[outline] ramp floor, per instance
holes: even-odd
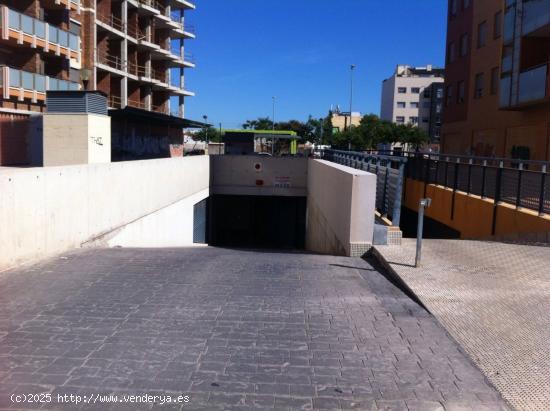
[[[508,401],[519,410],[550,411],[550,248],[543,247],[472,241],[448,240],[424,240],[421,268],[414,268],[415,240],[403,240],[403,247],[376,246],[378,251],[397,274],[457,341]]]
[[[362,259],[288,253],[244,251],[213,248],[188,249],[125,249],[83,250],[0,274],[0,408],[106,409],[249,410],[266,409],[289,410],[307,409],[412,410],[508,410],[498,393],[429,313],[419,306]],[[111,393],[121,399],[130,394],[189,396],[188,404],[89,403]],[[14,403],[12,394],[51,393],[52,403]],[[59,403],[58,395],[80,394],[88,403]]]

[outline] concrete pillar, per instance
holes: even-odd
[[[121,81],[121,108],[127,107],[128,102],[128,79],[126,74]],[[121,57],[123,66],[123,70],[127,73],[128,67],[127,68],[128,58],[128,44],[127,37],[125,36],[121,46]],[[123,22],[127,23],[128,19],[128,1],[126,0],[121,1],[121,12]],[[127,24],[125,24],[125,34],[127,34]]]
[[[184,100],[184,96],[179,96],[179,115],[181,118],[185,118]]]
[[[81,164],[104,163],[111,163],[111,118],[107,116],[94,114],[58,114],[52,113],[43,115],[43,166],[55,166]]]

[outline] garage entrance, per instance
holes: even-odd
[[[306,213],[306,197],[260,196],[230,195],[212,195],[209,200],[209,212],[208,233],[209,244],[215,246],[253,248],[286,249],[294,249],[301,250],[305,248]]]

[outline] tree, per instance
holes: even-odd
[[[211,128],[208,128],[208,133],[206,132],[206,128],[202,128],[201,130],[197,132],[193,135],[193,139],[196,141],[206,141],[207,137],[209,142],[221,142],[222,140],[222,135],[221,135],[219,130],[213,127],[209,127]]]
[[[333,137],[333,127],[332,118],[333,114],[332,111],[329,111],[327,116],[324,120],[322,125],[323,129],[322,144],[325,145],[329,145],[332,143]]]
[[[259,118],[256,120],[248,120],[242,125],[245,130],[271,130],[273,127],[273,121],[267,117],[262,117],[264,118]]]

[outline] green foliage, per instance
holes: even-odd
[[[208,137],[208,142],[220,142],[222,141],[222,137],[219,130],[213,127],[207,128],[209,129],[204,128],[199,131],[193,135],[193,139],[196,141],[206,141]]]
[[[371,114],[365,115],[361,120],[360,125],[338,133],[333,133],[332,116],[330,110],[326,118],[317,120],[310,116],[306,122],[295,120],[275,123],[275,130],[288,130],[295,131],[302,141],[309,141],[326,145],[331,145],[336,148],[347,150],[351,142],[352,150],[359,151],[374,149],[380,144],[402,143],[416,150],[429,141],[428,133],[417,127],[409,124],[405,125],[396,124],[382,120],[377,115]],[[260,118],[256,120],[249,120],[243,125],[243,129],[258,130],[270,130],[274,123],[268,118]]]

